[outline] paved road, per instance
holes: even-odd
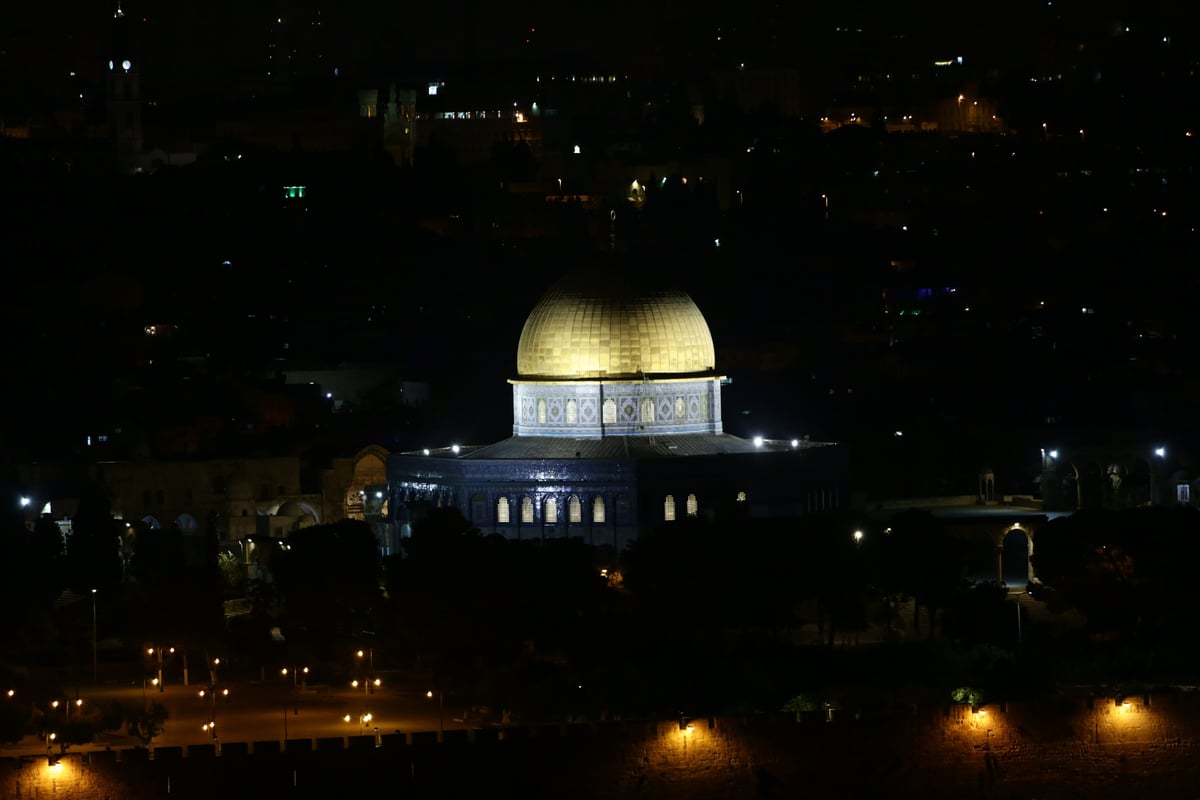
[[[297,691],[281,680],[275,683],[247,682],[228,684],[229,697],[199,697],[199,689],[208,689],[205,684],[166,685],[161,692],[152,688],[144,694],[146,703],[162,702],[170,714],[162,732],[152,743],[155,747],[210,743],[213,735],[202,727],[215,718],[217,734],[222,741],[238,742],[329,737],[378,733],[408,732],[475,727],[464,722],[465,710],[448,705],[439,707],[438,697],[428,698],[423,685],[413,680],[397,681],[400,685],[389,686],[385,675],[383,686],[369,694],[346,687],[311,687]],[[143,704],[143,690],[141,686],[132,687],[105,686],[89,691],[85,686],[80,693],[85,702],[116,700],[133,707]],[[102,734],[94,744],[72,747],[73,751],[138,746],[137,740],[123,731]],[[0,756],[45,753],[45,740],[30,735],[16,745],[0,747]],[[360,725],[360,718],[368,714],[372,717]]]

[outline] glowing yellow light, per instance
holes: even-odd
[[[518,373],[523,376],[590,377],[642,376],[646,373],[703,373],[715,368],[715,350],[708,325],[693,300],[681,291],[663,291],[640,295],[621,285],[605,285],[605,281],[590,276],[574,275],[559,282],[546,293],[527,318],[518,346],[517,359]]]
[[[343,719],[347,723],[351,721],[351,716],[352,715],[346,714]]]

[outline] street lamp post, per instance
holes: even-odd
[[[288,725],[287,704],[285,700],[282,708],[283,710],[283,746],[286,750],[286,744],[288,737]],[[286,667],[281,669],[281,674],[286,678],[288,671]]]
[[[147,649],[147,655],[153,656],[157,654],[157,677],[154,683],[162,693],[164,684],[163,677],[163,648],[160,644]],[[174,654],[176,648],[172,647],[167,648],[168,654]]]
[[[364,721],[370,721],[372,717],[369,710],[369,695],[381,685],[381,680],[374,675],[373,656],[373,647],[364,650],[358,649],[355,654],[360,663],[365,656],[367,660],[367,671],[362,681],[363,695],[363,708],[359,715],[360,727],[359,735],[361,736]],[[351,686],[356,690],[361,682],[356,679],[351,682]]]
[[[1166,448],[1162,446],[1156,446],[1153,451],[1154,458],[1150,460],[1150,476],[1149,505],[1153,506],[1159,504],[1157,495],[1159,491],[1157,476],[1159,462],[1165,462],[1166,452]]]
[[[306,688],[306,681],[309,670],[307,666],[300,668],[293,666],[291,672],[293,679],[293,713],[298,715],[298,696],[301,688]],[[286,678],[289,672],[288,667],[283,667],[280,673]]]
[[[363,690],[363,706],[359,716],[359,735],[362,735],[364,722],[369,722],[373,717],[369,710],[369,694],[375,689],[381,687],[381,681],[378,677],[373,679],[360,681],[356,679],[351,682],[351,687],[357,690],[361,683]]]
[[[209,732],[216,748],[219,750],[220,745],[216,732],[216,701],[218,690],[215,681],[208,689],[200,689],[197,695],[203,700],[207,697],[210,702],[210,717],[208,722],[202,726],[202,730]],[[230,692],[228,688],[220,689],[220,694],[228,701]]]
[[[154,686],[160,686],[160,682],[158,678],[152,678],[148,679],[144,676],[143,681],[143,708],[145,711],[148,707],[146,693],[146,686],[147,682]]]
[[[66,725],[69,726],[70,710],[73,701],[67,700],[63,701],[65,717],[64,720]],[[60,700],[54,699],[50,704],[52,708],[56,710],[60,704]],[[83,702],[82,698],[76,698],[73,703],[77,708],[81,707]]]
[[[444,732],[444,691],[438,689],[437,693],[439,712],[439,741],[443,738]],[[436,695],[433,689],[426,691],[426,697],[431,699]]]
[[[97,667],[97,630],[96,597],[97,589],[91,588],[92,602],[92,639],[93,661],[93,685],[97,684],[98,680],[97,676],[98,672]]]

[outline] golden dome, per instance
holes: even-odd
[[[715,368],[715,351],[709,328],[699,309],[685,292],[647,287],[639,274],[631,274],[625,282],[606,280],[598,270],[592,274],[576,274],[560,280],[541,299],[527,319],[520,338],[517,357],[518,374],[522,377],[571,379],[632,378],[648,375],[712,373]]]

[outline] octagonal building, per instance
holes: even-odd
[[[491,445],[440,447],[392,455],[387,463],[391,533],[385,551],[410,532],[416,507],[456,505],[479,531],[516,539],[581,538],[593,545],[620,551],[643,530],[692,516],[793,514],[835,509],[844,502],[846,469],[840,448],[795,440],[747,440],[722,432],[722,377],[717,371],[713,338],[702,312],[685,292],[618,270],[593,269],[571,273],[550,287],[530,312],[517,345],[516,376],[508,381],[512,387],[513,436]]]

